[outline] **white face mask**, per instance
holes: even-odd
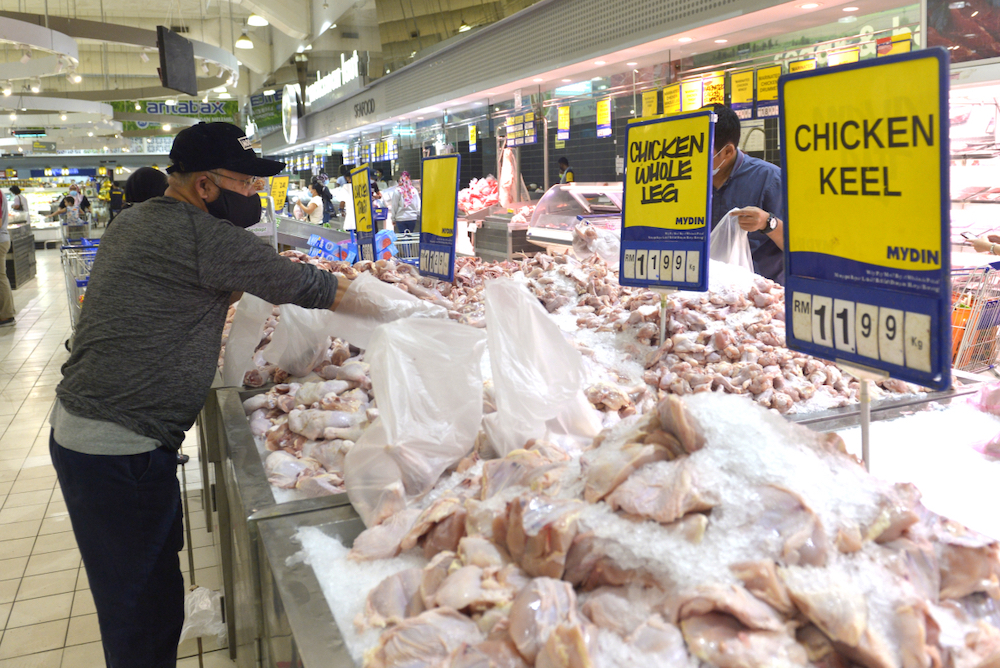
[[[721,169],[721,165],[720,167],[713,168],[712,175],[713,177],[717,175]],[[724,148],[719,151],[713,156],[713,164],[715,159],[716,158],[726,149]]]

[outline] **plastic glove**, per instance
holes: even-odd
[[[374,329],[380,325],[410,317],[447,318],[448,314],[446,308],[419,299],[368,274],[361,274],[351,284],[330,320],[331,333],[362,349],[367,349]]]

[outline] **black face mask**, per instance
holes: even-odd
[[[249,196],[220,188],[220,194],[214,202],[206,202],[208,212],[216,218],[227,220],[237,226],[245,229],[260,222],[262,208],[259,196],[255,193]]]

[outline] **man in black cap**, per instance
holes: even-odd
[[[50,452],[84,564],[97,611],[107,667],[173,668],[183,619],[183,584],[178,555],[183,543],[180,493],[176,473],[177,453],[208,394],[215,371],[226,314],[233,293],[248,292],[275,304],[292,303],[309,308],[335,309],[350,281],[282,257],[245,229],[261,219],[257,179],[278,173],[284,163],[258,158],[243,131],[228,123],[202,123],[179,132],[170,153],[169,186],[164,195],[124,211],[103,237],[93,267],[70,358],[64,366],[51,419]]]

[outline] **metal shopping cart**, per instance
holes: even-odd
[[[67,293],[70,317],[73,334],[65,343],[67,350],[71,349],[82,307],[84,296],[88,282],[92,265],[97,252],[97,242],[83,239],[81,245],[67,245],[62,247],[61,257]]]
[[[396,238],[395,245],[398,251],[398,259],[409,264],[418,265],[419,261],[419,233],[407,233],[399,234]]]
[[[70,245],[78,244],[90,237],[90,225],[86,216],[80,216],[79,218],[69,219],[64,214],[61,226],[63,245]]]
[[[992,368],[996,365],[1000,343],[1000,276],[1000,263],[982,267],[954,269],[952,273],[952,285],[953,365],[954,369],[975,373]]]

